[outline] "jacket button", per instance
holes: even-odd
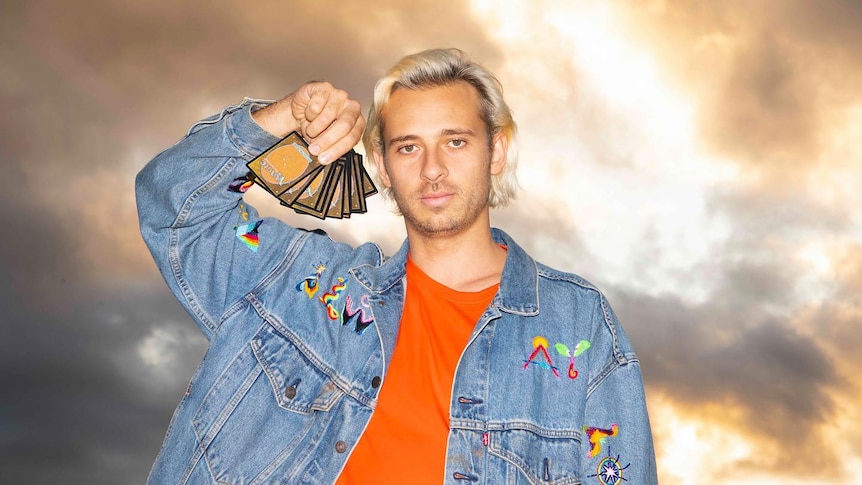
[[[286,388],[285,393],[285,397],[288,399],[293,399],[296,395],[297,391],[295,386],[290,386]]]
[[[371,381],[371,385],[373,388],[377,388],[380,386],[381,380],[380,376],[375,376]]]
[[[347,444],[343,441],[337,441],[335,445],[335,451],[340,454],[344,453],[347,449]]]

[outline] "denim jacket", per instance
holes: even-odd
[[[406,244],[388,260],[370,243],[355,247],[333,241],[321,231],[305,231],[271,218],[261,218],[242,199],[246,163],[278,140],[253,122],[249,112],[261,104],[248,99],[194,125],[186,137],[156,157],[137,175],[136,186],[141,232],[168,285],[209,340],[209,347],[174,415],[148,483],[193,484],[329,484],[334,483],[371,418],[396,343],[405,291]],[[509,249],[498,292],[477,323],[459,360],[452,388],[446,464],[443,484],[656,484],[654,453],[638,359],[604,295],[582,278],[535,263],[507,234],[495,229],[492,237]]]

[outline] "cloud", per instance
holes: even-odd
[[[0,384],[16,391],[3,399],[3,477],[11,482],[44,483],[60,481],[95,483],[135,482],[143,479],[163,437],[172,409],[185,386],[190,371],[202,355],[204,339],[197,333],[177,355],[174,367],[181,371],[173,374],[151,372],[136,351],[150,326],[167,326],[174,322],[178,332],[192,325],[176,302],[159,287],[142,292],[140,287],[132,299],[124,294],[100,295],[105,301],[77,298],[73,301],[17,301],[13,312],[4,315],[5,334],[15,336],[0,343],[3,357]],[[77,308],[52,316],[43,309],[46,305]]]
[[[540,262],[565,271],[573,271],[577,269],[586,275],[595,270],[595,265],[590,262],[590,254],[580,237],[576,223],[567,216],[567,208],[559,205],[551,200],[534,198],[528,201],[516,201],[507,208],[491,211],[492,225],[505,231]]]
[[[146,366],[135,351],[151,326],[191,326],[188,317],[159,281],[156,285],[111,279],[111,291],[101,282],[111,277],[109,266],[93,271],[78,271],[85,262],[67,257],[76,251],[77,242],[65,234],[55,215],[25,201],[4,197],[0,225],[17,230],[0,241],[0,305],[4,310],[0,318],[5,336],[0,342],[0,386],[15,390],[4,397],[0,424],[4,430],[0,450],[4,479],[14,482],[43,483],[62,481],[112,483],[141,480],[150,464],[136,457],[154,456],[185,377],[161,376],[156,382],[144,371]],[[202,336],[190,339],[176,366],[190,370],[203,353]],[[14,183],[0,182],[3,194],[14,193]]]
[[[862,19],[858,2],[835,0],[814,4],[795,0],[787,1],[702,3],[681,1],[664,1],[638,4],[624,1],[626,21],[641,38],[647,38],[669,72],[674,72],[681,88],[688,90],[699,99],[699,124],[702,137],[713,149],[765,178],[765,185],[782,184],[797,187],[805,183],[805,175],[822,163],[818,156],[828,133],[833,130],[847,107],[861,100],[856,86],[862,78],[862,56],[857,46],[862,45],[862,37],[856,27]]]
[[[859,331],[862,320],[862,263],[862,242],[857,241],[840,248],[838,254],[834,255],[833,276],[827,289],[827,297],[819,301],[813,302],[800,308],[794,319],[796,328],[818,338],[822,347],[832,357],[843,374],[849,377],[862,370],[862,355],[857,350],[862,344],[862,332]],[[862,392],[857,382],[849,392]]]
[[[678,277],[708,289],[704,299],[691,300],[672,293],[652,294],[635,291],[625,285],[610,287],[609,293],[641,357],[648,391],[669,400],[688,417],[715,424],[741,437],[758,457],[733,459],[735,469],[804,477],[813,468],[820,470],[819,478],[842,476],[846,464],[830,430],[846,419],[846,402],[859,396],[857,375],[862,368],[862,360],[851,356],[859,343],[858,318],[862,311],[855,295],[862,286],[858,242],[839,246],[841,253],[825,255],[840,277],[832,279],[828,273],[813,273],[800,253],[807,242],[819,242],[826,234],[841,242],[853,228],[853,220],[814,198],[742,186],[724,187],[710,194],[708,208],[713,217],[729,221],[730,232],[722,244],[711,248],[712,257]]]
[[[784,473],[803,473],[814,464],[833,474],[841,472],[836,454],[827,444],[827,438],[820,435],[820,427],[834,418],[837,405],[834,393],[847,383],[814,340],[779,320],[758,320],[728,304],[687,305],[670,297],[661,298],[614,292],[612,300],[639,352],[648,392],[668,396],[686,415],[732,429],[760,451],[757,462],[738,463],[742,467]]]

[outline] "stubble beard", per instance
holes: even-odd
[[[460,188],[438,183],[424,185],[418,192],[406,198],[396,187],[392,186],[392,195],[407,225],[412,227],[425,237],[436,238],[458,234],[471,226],[488,206],[488,196],[490,188],[490,176],[482,188],[469,189],[466,195]],[[454,194],[453,203],[441,209],[435,210],[424,207],[420,201],[421,194],[430,191],[442,190]]]

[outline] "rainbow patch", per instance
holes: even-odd
[[[338,320],[340,313],[333,305],[335,301],[339,299],[340,294],[344,291],[347,285],[343,278],[339,277],[336,284],[332,286],[331,291],[322,295],[319,299],[326,307],[328,317],[332,320]]]
[[[573,352],[563,343],[555,343],[555,349],[560,355],[569,357],[568,377],[571,379],[576,379],[579,373],[575,368],[576,357],[581,355],[585,351],[591,347],[590,341],[582,340],[578,342]]]
[[[257,222],[237,226],[236,231],[236,237],[252,251],[257,253],[259,245],[259,238],[258,229],[263,220],[255,221]]]
[[[560,377],[557,367],[555,367],[547,351],[549,344],[546,338],[539,336],[533,338],[532,344],[534,349],[526,361],[524,361],[523,369],[526,369],[531,363],[544,369],[551,370],[556,377]],[[538,360],[537,356],[542,356],[544,360]]]
[[[583,426],[583,431],[587,436],[590,444],[589,457],[592,458],[598,455],[602,449],[602,445],[606,445],[607,438],[612,437],[616,437],[618,434],[618,424],[612,424],[610,429]]]
[[[253,180],[250,175],[246,175],[235,179],[230,183],[228,187],[228,191],[232,192],[241,193],[245,193],[253,184]]]

